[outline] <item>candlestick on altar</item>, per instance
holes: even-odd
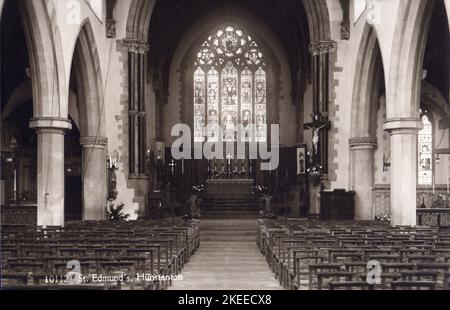
[[[435,193],[435,178],[433,174],[432,181],[432,192],[434,196]]]
[[[449,195],[450,193],[450,177],[448,177],[447,180],[447,195]]]
[[[17,201],[17,178],[16,169],[14,169],[14,177],[13,192],[13,200],[16,201]]]

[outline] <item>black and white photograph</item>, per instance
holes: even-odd
[[[0,249],[1,253],[0,292],[32,291],[140,291],[177,305],[213,306],[243,304],[279,304],[289,295],[299,307],[303,296],[319,291],[339,297],[334,291],[441,291],[450,289],[450,0],[0,0]]]

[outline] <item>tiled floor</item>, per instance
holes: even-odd
[[[256,219],[235,220],[231,219],[223,220],[213,220],[203,219],[201,223],[201,243],[199,249],[184,268],[182,274],[183,280],[174,282],[171,290],[281,290],[282,288],[274,277],[265,259],[260,252],[256,244]]]

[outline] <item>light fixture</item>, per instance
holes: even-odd
[[[438,153],[436,156],[435,163],[438,164],[440,163],[440,158]]]

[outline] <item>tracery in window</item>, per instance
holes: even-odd
[[[418,155],[419,159],[418,161],[419,165],[418,170],[418,185],[432,185],[433,180],[432,149],[433,149],[432,124],[428,116],[424,114],[421,118],[423,125],[423,129],[419,131],[418,138]]]
[[[241,124],[244,128],[250,125],[255,125],[255,134],[248,130],[241,131],[241,141],[252,141],[253,137],[258,142],[265,142],[267,138],[266,107],[267,88],[266,65],[263,53],[253,38],[237,27],[228,25],[211,34],[204,42],[196,55],[194,79],[194,142],[205,142],[205,136],[208,141],[217,141],[219,137],[218,124],[223,130],[223,142],[237,141],[237,126]],[[203,93],[206,85],[206,97]],[[206,130],[203,128],[206,123]],[[207,72],[205,81],[205,72]]]
[[[199,67],[194,74],[194,122],[195,126],[194,135],[194,142],[203,142],[203,130],[205,123],[205,75],[204,71]]]

